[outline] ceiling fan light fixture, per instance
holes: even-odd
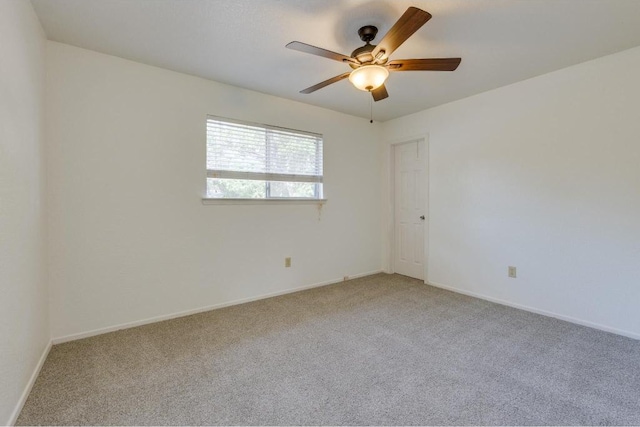
[[[364,65],[352,71],[349,76],[349,81],[358,89],[364,91],[372,91],[383,85],[389,75],[389,71],[385,67],[378,65]]]

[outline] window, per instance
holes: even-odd
[[[207,184],[206,197],[216,199],[323,199],[323,140],[321,135],[312,133],[238,121],[211,116],[207,117]]]

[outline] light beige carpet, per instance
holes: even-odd
[[[343,283],[54,346],[18,420],[18,424],[170,425],[229,424],[292,425],[315,424],[453,425],[640,424],[640,342],[426,286],[419,281],[396,275],[380,274]]]

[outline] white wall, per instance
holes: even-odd
[[[354,117],[53,42],[47,42],[47,164],[49,187],[50,268],[52,336],[59,338],[146,319],[300,287],[380,270],[380,174],[379,125]],[[202,205],[205,181],[205,117],[209,114],[321,133],[325,140],[325,194],[329,200],[319,213],[317,205]],[[293,267],[284,269],[284,257],[291,255]]]
[[[2,0],[0,4],[0,424],[13,422],[23,394],[49,342],[47,291],[45,285],[43,198],[44,200],[43,140],[44,57],[45,41],[42,29],[28,0]]]
[[[640,338],[640,153],[640,47],[384,123],[385,140],[389,142],[428,132],[430,144],[430,204],[429,281],[436,284],[566,317]],[[518,279],[508,279],[506,269],[510,264],[518,268]]]

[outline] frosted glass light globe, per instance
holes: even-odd
[[[384,84],[389,75],[389,71],[385,67],[378,65],[365,65],[352,71],[349,77],[349,81],[358,89],[365,91],[372,91]]]

